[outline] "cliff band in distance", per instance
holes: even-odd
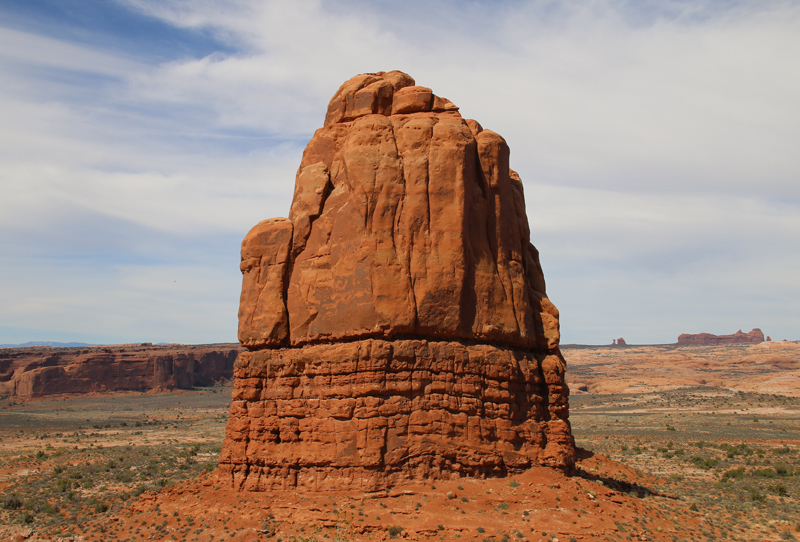
[[[237,358],[233,399],[219,471],[239,488],[381,489],[405,479],[504,475],[539,465],[570,469],[576,457],[569,423],[565,363],[559,349],[558,312],[547,297],[538,253],[531,243],[521,178],[509,168],[509,149],[502,137],[459,115],[458,108],[402,72],[361,74],[343,84],[330,102],[325,122],[306,147],[297,175],[289,217],[263,220],[248,233],[242,244],[243,285],[239,313],[239,340],[248,350]]]
[[[234,361],[242,347],[236,344],[198,345],[157,345],[143,344],[64,348],[36,347],[0,349],[0,390],[15,399],[28,399],[53,395],[182,389],[209,385],[232,378]]]
[[[765,341],[763,332],[758,328],[754,328],[751,332],[745,333],[740,330],[733,334],[729,335],[716,335],[708,333],[690,334],[681,334],[678,339],[677,344],[682,345],[698,345],[702,344],[713,345],[738,344],[757,344]]]

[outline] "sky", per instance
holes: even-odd
[[[42,340],[98,343],[153,342],[209,343],[235,342],[241,277],[238,267],[241,238],[261,219],[287,215],[302,150],[324,119],[327,103],[340,84],[355,74],[400,69],[459,106],[461,114],[502,135],[511,147],[511,166],[523,178],[532,242],[539,249],[549,297],[561,311],[562,343],[606,344],[619,337],[633,344],[673,343],[681,333],[727,333],[759,327],[774,340],[800,340],[800,1],[671,0],[459,0],[352,0],[0,0],[0,344]]]

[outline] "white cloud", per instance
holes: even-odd
[[[605,335],[624,324],[651,342],[675,340],[669,321],[691,326],[755,317],[768,334],[770,326],[787,331],[800,317],[786,297],[799,294],[794,278],[800,252],[800,157],[796,150],[800,135],[800,3],[788,2],[728,5],[716,2],[411,2],[398,9],[387,3],[360,2],[209,0],[119,0],[119,4],[177,27],[214,35],[229,51],[157,63],[8,28],[0,28],[0,116],[0,228],[9,233],[0,245],[21,259],[5,263],[3,273],[14,278],[3,290],[31,303],[0,308],[0,326],[46,305],[60,307],[47,329],[57,329],[59,319],[99,327],[108,335],[122,334],[131,321],[90,317],[110,310],[72,266],[66,269],[43,298],[36,278],[25,279],[26,260],[54,250],[61,259],[71,252],[89,257],[104,278],[92,285],[126,307],[124,318],[146,321],[149,302],[172,321],[160,328],[188,338],[180,313],[193,306],[193,329],[203,329],[201,302],[178,296],[159,297],[161,274],[197,272],[198,290],[236,292],[239,275],[223,273],[211,262],[223,236],[239,236],[263,217],[286,215],[303,144],[323,119],[327,101],[341,82],[360,72],[401,69],[460,106],[463,114],[504,135],[512,149],[512,165],[524,178],[534,243],[540,248],[551,295],[564,314],[566,341],[605,342]],[[238,298],[234,293],[206,316],[219,324],[216,313],[234,313]],[[145,267],[126,261],[127,276],[114,258],[147,258],[149,244],[156,263]]]

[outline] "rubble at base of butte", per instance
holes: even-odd
[[[239,313],[239,340],[247,349],[236,360],[233,399],[219,466],[219,475],[240,489],[380,490],[411,479],[505,476],[539,465],[569,470],[575,462],[575,447],[568,418],[568,390],[564,380],[565,362],[559,350],[558,311],[548,299],[537,250],[531,245],[521,178],[509,168],[509,148],[501,136],[461,117],[457,107],[400,71],[358,75],[342,85],[330,102],[325,122],[305,148],[288,217],[263,220],[248,233],[242,244],[243,285]]]

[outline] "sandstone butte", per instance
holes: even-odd
[[[564,380],[565,362],[560,352],[558,312],[547,296],[538,253],[531,243],[521,179],[509,166],[509,148],[501,136],[461,117],[456,106],[399,71],[359,75],[345,82],[331,99],[323,127],[317,130],[303,153],[288,218],[272,218],[258,223],[244,238],[241,251],[242,288],[238,335],[246,350],[237,359],[232,403],[218,474],[239,489],[380,490],[411,479],[505,476],[539,465],[569,470],[575,462],[575,448],[568,417],[568,390]]]
[[[242,347],[236,344],[200,345],[121,345],[63,348],[43,347],[7,348],[0,349],[0,391],[16,399],[28,399],[53,395],[182,389],[209,385],[221,380],[228,380],[232,377],[234,361]]]
[[[758,328],[754,328],[750,333],[744,333],[739,329],[735,334],[727,335],[716,335],[708,333],[690,334],[681,334],[678,338],[677,344],[694,345],[704,345],[747,344],[757,344],[765,341],[763,332]]]

